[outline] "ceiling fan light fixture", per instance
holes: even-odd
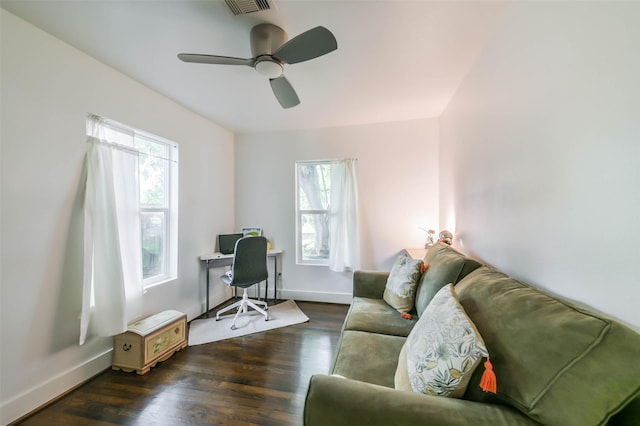
[[[279,77],[283,73],[283,68],[281,64],[277,62],[270,60],[263,60],[256,63],[255,66],[256,71],[263,76],[272,79]]]

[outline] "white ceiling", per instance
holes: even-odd
[[[497,24],[508,3],[484,1],[324,0],[269,0],[276,9],[234,17],[222,0],[83,0],[2,0],[2,7],[95,58],[230,130],[240,133],[339,126],[434,117],[439,116],[470,68]],[[250,58],[249,34],[251,26],[264,22],[273,23],[282,27],[291,38],[318,25],[327,27],[338,40],[338,50],[310,61],[285,67],[285,74],[299,95],[302,104],[290,109],[282,109],[272,93],[268,80],[249,67],[193,64],[185,63],[177,59],[177,53],[199,53]]]

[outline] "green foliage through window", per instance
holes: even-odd
[[[297,173],[297,212],[298,258],[299,263],[327,264],[329,256],[329,244],[330,240],[329,223],[331,183],[331,164],[327,161],[320,162],[296,163]]]
[[[177,277],[177,205],[178,148],[177,144],[146,132],[139,131],[123,124],[104,118],[99,118],[101,129],[101,137],[109,143],[138,157],[138,168],[137,172],[139,196],[140,241],[142,248],[142,273],[144,286],[151,285]],[[92,124],[95,117],[89,119]]]

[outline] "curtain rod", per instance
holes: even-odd
[[[179,146],[175,142],[157,135],[141,130],[135,128],[118,122],[117,121],[90,113],[87,113],[87,117],[96,121],[103,123],[116,129],[124,132],[149,138],[160,141],[166,144],[175,147]]]
[[[296,164],[317,163],[326,162],[337,161],[352,160],[356,161],[359,159],[355,158],[340,158],[338,159],[330,159],[310,160],[299,160],[295,161]]]
[[[138,135],[141,137],[152,139],[163,139],[160,141],[177,149],[177,145],[159,137],[143,132],[137,130],[117,122],[91,113],[87,113],[87,118],[127,134],[129,134],[134,137]],[[178,161],[170,158],[166,158],[141,151],[133,147],[106,140],[104,140],[91,136],[92,138],[97,140],[101,143],[122,151],[135,155],[145,155],[149,157],[171,162],[178,164]]]

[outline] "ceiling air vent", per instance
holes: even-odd
[[[229,8],[230,8],[234,15],[240,15],[260,11],[272,9],[269,3],[267,0],[225,0],[225,2]]]

